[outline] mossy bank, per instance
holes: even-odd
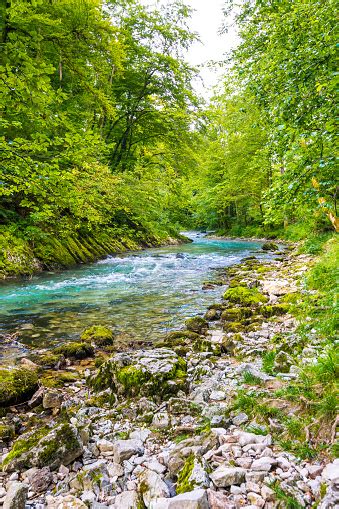
[[[154,234],[144,231],[128,230],[109,228],[102,230],[69,233],[64,235],[46,232],[38,230],[33,234],[25,230],[12,232],[10,228],[0,227],[0,279],[19,276],[28,276],[44,270],[60,270],[80,264],[93,262],[109,254],[124,252],[130,250],[138,250],[148,247],[154,247],[174,243],[189,242],[186,237],[174,233],[172,237],[165,233],[161,234]]]

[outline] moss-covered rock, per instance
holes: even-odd
[[[220,355],[221,352],[220,345],[213,343],[208,339],[203,337],[199,337],[193,344],[192,347],[195,352],[210,352],[214,354],[215,355]]]
[[[221,319],[225,321],[239,321],[252,316],[253,312],[250,308],[246,307],[236,307],[234,308],[230,308],[225,310],[221,315]]]
[[[38,375],[36,372],[29,369],[21,368],[15,368],[11,369],[0,369],[0,406],[7,406],[25,401],[29,399],[38,387]]]
[[[11,424],[9,424],[5,422],[0,422],[0,441],[6,441],[12,439],[15,435],[15,426]]]
[[[262,250],[267,251],[278,251],[279,249],[279,248],[277,244],[273,242],[265,242],[262,246]]]
[[[239,348],[243,343],[244,339],[242,335],[240,333],[236,333],[231,336],[225,336],[222,341],[221,347],[221,351],[228,354],[233,356],[236,355]]]
[[[104,326],[97,325],[86,329],[81,336],[81,340],[84,342],[89,342],[94,345],[98,347],[106,346],[108,345],[112,345],[114,341],[114,336],[112,330]]]
[[[101,390],[109,388],[119,395],[126,396],[136,396],[140,395],[147,396],[162,397],[175,394],[180,390],[186,389],[186,362],[173,351],[165,348],[157,348],[157,349],[118,354],[102,364],[97,373],[88,380],[88,384],[96,390]]]
[[[208,321],[214,321],[219,319],[220,317],[221,312],[219,310],[215,309],[211,308],[213,309],[208,309],[204,316],[204,319]]]
[[[9,453],[5,458],[2,465],[4,470],[9,472],[13,471],[26,469],[34,467],[41,468],[48,465],[52,470],[57,469],[61,464],[67,465],[73,461],[83,453],[83,446],[78,434],[76,428],[68,423],[64,423],[52,429],[45,427],[39,429],[33,432],[27,433],[15,441],[12,448]]]
[[[206,320],[203,318],[199,316],[195,316],[195,317],[190,318],[185,321],[185,324],[188,330],[200,334],[202,334],[206,332],[208,328],[208,324]]]
[[[14,236],[7,228],[2,226],[0,229],[0,278],[4,278],[7,276],[30,275],[41,269],[41,265],[35,257],[33,252],[27,241],[21,238]]]
[[[242,287],[247,287],[247,284],[244,282],[239,278],[233,278],[229,283],[229,287],[232,288],[241,286]]]
[[[81,342],[83,343],[71,342],[73,343],[68,343],[54,349],[52,353],[58,354],[62,354],[65,358],[72,359],[83,359],[94,355],[94,350],[93,346],[87,343]]]
[[[66,384],[73,383],[79,379],[79,374],[75,371],[58,371],[56,372],[52,370],[50,371],[46,371],[39,377],[39,382],[42,386],[50,388],[55,388],[62,387]]]
[[[178,344],[184,341],[184,342],[189,341],[193,341],[199,338],[199,334],[190,330],[184,330],[180,331],[173,331],[167,334],[166,338],[165,339],[166,343],[170,346],[172,344]]]
[[[51,352],[47,352],[42,354],[32,354],[29,359],[31,360],[40,367],[44,369],[58,369],[66,365],[65,358],[63,354],[59,354]]]
[[[230,288],[224,293],[224,299],[234,303],[240,304],[244,306],[248,306],[261,304],[266,302],[269,300],[266,296],[259,292],[257,288],[253,288],[251,289],[240,286],[236,287]]]
[[[289,306],[290,305],[282,303],[284,304],[268,305],[261,306],[260,311],[262,315],[266,318],[268,318],[274,316],[279,316],[285,314],[289,311]]]
[[[236,333],[244,331],[246,328],[246,326],[240,322],[225,322],[223,325],[223,330],[226,332]]]

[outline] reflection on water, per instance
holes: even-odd
[[[189,244],[147,250],[140,252],[108,257],[96,263],[57,273],[49,273],[36,276],[29,280],[4,283],[0,288],[0,315],[1,327],[0,332],[8,334],[16,333],[16,338],[20,343],[9,348],[8,344],[3,344],[0,353],[17,354],[26,345],[41,347],[56,343],[62,339],[75,339],[85,327],[95,324],[101,324],[114,327],[117,331],[126,332],[132,338],[150,340],[157,339],[167,331],[181,324],[185,318],[203,311],[213,298],[219,298],[223,290],[219,287],[206,291],[201,290],[202,281],[213,279],[215,269],[236,263],[243,257],[260,248],[260,244],[253,242],[205,239],[202,234],[188,233],[194,242]]]

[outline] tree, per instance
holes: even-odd
[[[316,0],[272,0],[268,2],[244,0],[237,18],[241,41],[233,56],[233,69],[242,81],[243,87],[255,97],[257,105],[268,118],[274,175],[273,184],[267,196],[267,220],[279,220],[294,212],[300,204],[307,204],[315,210],[317,202],[322,198],[322,206],[335,215],[336,205],[335,164],[335,115],[334,111],[335,75],[335,16],[336,6],[333,0],[323,2]],[[228,1],[228,8],[235,8],[234,1]]]

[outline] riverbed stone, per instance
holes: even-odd
[[[89,380],[89,384],[96,389],[104,389],[109,388],[120,395],[127,396],[132,396],[143,395],[157,397],[175,394],[180,390],[186,389],[186,361],[170,349],[164,348],[158,348],[151,350],[143,350],[117,354],[103,364],[96,375]]]
[[[114,459],[115,463],[123,463],[121,462],[130,458],[134,455],[142,455],[144,451],[144,447],[141,440],[133,439],[129,439],[125,440],[118,440],[114,442],[112,452]]]
[[[51,472],[49,467],[44,467],[41,469],[34,467],[25,472],[25,478],[29,483],[30,487],[34,492],[39,493],[46,491],[48,487],[51,483],[53,479],[53,476]]]
[[[151,509],[209,509],[208,500],[206,490],[201,489],[197,489],[192,491],[181,494],[169,499],[165,498],[159,499],[152,504]]]
[[[77,429],[71,424],[65,423],[55,427],[51,430],[43,428],[33,433],[29,433],[22,436],[15,442],[10,452],[5,458],[3,462],[3,467],[5,471],[11,472],[28,468],[35,467],[40,468],[48,466],[53,470],[57,469],[61,464],[68,465],[83,453],[83,445],[80,439]]]
[[[166,483],[162,480],[161,476],[154,471],[147,469],[144,469],[139,478],[139,489],[143,499],[144,504],[147,508],[152,507],[153,501],[160,498],[166,498],[170,496],[170,492],[168,487]]]
[[[232,485],[238,485],[244,482],[245,478],[246,470],[240,467],[230,467],[222,465],[209,475],[216,487],[228,487]]]
[[[44,408],[47,409],[51,409],[60,408],[62,404],[63,400],[63,396],[61,392],[54,390],[47,390],[44,395],[42,403]]]
[[[28,490],[28,486],[26,484],[19,482],[12,482],[10,485],[3,503],[3,509],[25,509],[25,505],[27,497]]]
[[[117,495],[115,499],[114,506],[113,504],[114,509],[134,509],[138,507],[139,499],[139,497],[136,491],[123,491],[123,492]]]

